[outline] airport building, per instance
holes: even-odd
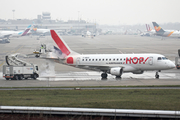
[[[0,30],[23,30],[29,25],[34,25],[34,27],[48,29],[60,30],[65,31],[73,31],[79,34],[84,31],[97,31],[97,28],[96,23],[91,23],[84,20],[70,20],[66,21],[60,20],[52,20],[51,18],[51,14],[48,12],[43,12],[42,15],[37,15],[37,19],[31,19],[33,20],[25,19],[21,19],[11,20],[13,19],[5,20],[0,20]]]

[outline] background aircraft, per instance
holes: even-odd
[[[0,42],[6,43],[10,43],[10,39],[8,38],[13,37],[19,37],[27,35],[27,34],[29,31],[31,27],[31,25],[30,25],[23,31],[0,31],[0,39],[2,39],[2,41]]]
[[[163,30],[156,22],[152,22],[156,32],[156,35],[164,37],[171,37],[176,38],[180,38],[180,32],[176,30]]]

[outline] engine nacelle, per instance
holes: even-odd
[[[136,71],[132,72],[134,74],[143,74],[145,72],[141,70]]]
[[[123,69],[121,67],[117,67],[115,68],[111,68],[110,71],[111,76],[112,75],[121,76],[123,72]]]

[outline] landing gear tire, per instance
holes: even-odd
[[[159,75],[155,75],[156,79],[159,79]]]
[[[107,73],[102,73],[101,75],[102,79],[107,79],[107,75],[108,77]]]
[[[121,76],[116,76],[116,79],[121,79]]]
[[[6,78],[6,80],[9,80],[9,78]]]
[[[159,75],[157,71],[155,77],[157,79],[159,79]]]

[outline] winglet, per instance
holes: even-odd
[[[63,40],[64,39],[60,38],[54,30],[50,30],[51,34],[52,37],[55,42],[59,48],[62,52],[63,53],[67,56],[71,53],[71,50],[70,49]]]

